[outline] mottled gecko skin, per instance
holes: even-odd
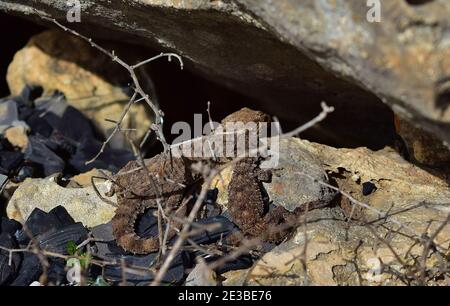
[[[192,175],[189,161],[181,158],[167,158],[160,154],[146,161],[148,171],[141,169],[140,163],[133,161],[129,162],[115,177],[116,184],[114,190],[117,195],[118,207],[112,222],[113,233],[118,245],[127,251],[136,254],[145,254],[157,251],[160,245],[158,237],[153,237],[146,239],[139,237],[135,232],[135,224],[138,216],[144,213],[146,209],[157,206],[158,193],[161,196],[166,215],[175,215],[181,218],[186,215],[186,205],[180,206],[187,186],[191,185],[194,181]],[[172,227],[179,228],[181,224],[173,223],[168,238],[172,238],[176,232]],[[150,183],[149,174],[155,183],[155,184]],[[154,186],[158,186],[159,192]]]
[[[306,207],[310,210],[324,206],[323,201],[316,201],[305,204],[291,212],[281,206],[279,206],[267,212],[263,198],[262,189],[262,182],[270,182],[271,171],[259,169],[259,158],[253,157],[247,157],[235,164],[231,180],[228,189],[228,206],[229,212],[234,222],[240,229],[245,236],[257,237],[265,241],[278,242],[286,237],[299,223],[299,216],[304,212]],[[228,116],[222,121],[222,125],[228,122],[242,122],[246,123],[251,122],[270,122],[270,116],[262,112],[244,108]],[[240,239],[239,235],[231,235],[228,240],[232,244],[238,244]]]
[[[274,215],[280,213],[279,209],[273,210],[265,215],[265,204],[263,198],[261,182],[270,182],[271,172],[262,170],[258,166],[256,158],[246,158],[239,161],[234,167],[232,177],[228,189],[228,209],[233,221],[246,236],[258,237],[264,240],[271,241],[278,240],[277,234],[271,230],[272,225],[278,224],[280,218]]]
[[[249,236],[259,238],[264,241],[275,242],[279,242],[289,234],[293,228],[299,224],[299,217],[305,210],[306,204],[292,212],[279,205],[265,214],[265,205],[262,192],[262,182],[269,182],[271,177],[271,172],[267,170],[263,170],[258,167],[258,158],[247,158],[241,160],[235,165],[230,183],[228,187],[228,209],[234,223],[238,226],[245,236]],[[323,206],[323,201],[315,201],[308,203],[308,209],[311,210]],[[236,235],[229,238],[229,243],[237,244],[240,240]]]
[[[264,172],[257,167],[256,162],[253,158],[247,158],[238,162],[234,167],[232,177],[228,187],[228,206],[229,212],[234,222],[244,233],[256,236],[263,230],[265,226],[263,221],[264,211],[264,203],[261,190],[260,183],[261,182],[270,180],[270,172]]]

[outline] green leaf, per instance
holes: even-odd
[[[72,256],[75,255],[76,255],[77,251],[77,246],[75,242],[73,241],[69,241],[67,244],[67,250],[68,254]]]
[[[80,263],[83,268],[86,269],[89,267],[90,262],[92,258],[92,255],[89,253],[84,253],[80,255]]]

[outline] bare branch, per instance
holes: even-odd
[[[127,103],[126,111],[122,112],[121,118],[118,122],[114,130],[103,145],[99,153],[92,159],[86,162],[86,164],[92,163],[98,156],[102,154],[107,143],[111,140],[113,136],[120,128],[120,124],[131,106],[133,104],[137,94],[145,101],[152,110],[155,116],[156,123],[153,125],[152,129],[156,134],[158,139],[162,144],[164,148],[164,151],[168,151],[169,147],[164,136],[162,127],[163,121],[163,112],[158,108],[156,104],[152,102],[148,94],[143,90],[136,74],[136,69],[150,62],[163,57],[168,57],[170,62],[173,56],[178,59],[181,69],[183,68],[183,62],[180,56],[173,53],[163,53],[143,61],[135,65],[130,65],[128,64],[117,56],[114,51],[110,52],[93,41],[92,38],[85,36],[76,31],[65,26],[53,18],[42,15],[39,11],[35,10],[38,16],[42,19],[53,23],[60,28],[69,33],[82,39],[90,44],[94,48],[111,58],[112,61],[117,63],[127,70],[134,84],[135,89],[135,93],[128,104]]]

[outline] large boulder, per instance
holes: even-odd
[[[380,22],[369,22],[374,6],[367,6],[368,1],[352,0],[283,0],[279,1],[243,0],[235,0],[243,6],[243,10],[250,11],[276,35],[283,38],[326,68],[359,84],[377,95],[399,115],[414,122],[437,135],[449,145],[450,141],[450,30],[449,26],[450,2],[446,0],[421,1],[403,0],[378,1],[380,12]]]
[[[319,109],[319,101],[325,100],[337,107],[338,111],[313,132],[330,143],[338,136],[338,145],[384,145],[393,126],[386,124],[391,118],[380,99],[399,115],[426,129],[448,144],[450,140],[449,78],[450,74],[449,22],[450,4],[447,0],[421,1],[392,0],[383,2],[379,5],[381,22],[370,22],[366,15],[373,13],[365,0],[277,0],[240,0],[220,1],[198,0],[177,1],[145,0],[127,1],[87,0],[81,2],[81,22],[69,25],[88,35],[171,49],[183,55],[189,67],[219,82],[265,103],[263,109],[284,119],[296,122],[309,119],[311,114]],[[48,14],[67,24],[66,17],[69,8],[65,1],[42,0],[38,2],[30,0],[17,0],[0,2],[0,10],[28,17],[42,23],[35,10],[43,14]],[[344,114],[350,121],[337,114]]]
[[[337,67],[333,73],[324,67],[327,62],[334,62],[342,67],[347,62],[345,58],[329,59],[329,55],[317,53],[315,58],[307,51],[308,45],[299,48],[295,40],[280,32],[267,22],[271,19],[259,14],[264,6],[274,1],[219,1],[199,0],[181,1],[141,0],[129,2],[92,1],[81,1],[81,23],[71,23],[70,26],[91,37],[112,39],[175,51],[184,57],[188,68],[213,80],[251,97],[260,103],[259,108],[276,115],[290,125],[307,120],[320,109],[319,104],[323,99],[340,110],[319,127],[310,131],[316,136],[315,140],[337,145],[353,146],[364,145],[378,148],[385,145],[393,131],[391,111],[371,92],[360,86],[336,76]],[[44,23],[36,14],[35,9],[44,14],[49,14],[67,25],[66,15],[69,8],[64,1],[43,0],[38,3],[26,0],[0,2],[0,9],[9,13],[28,17],[39,23]],[[299,12],[305,11],[307,7],[315,7],[308,1],[298,1],[293,9]],[[288,16],[290,11],[285,12],[281,5],[290,2],[281,0],[274,4],[274,14],[284,13]],[[317,7],[317,11],[327,14],[342,14]],[[319,28],[323,26],[326,16],[313,24]],[[310,33],[303,33],[307,37],[318,30],[311,26]],[[328,33],[324,33],[323,40],[327,41]],[[291,19],[278,18],[288,23]],[[348,15],[357,14],[348,10]]]

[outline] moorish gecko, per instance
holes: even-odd
[[[112,222],[113,234],[120,246],[127,251],[137,254],[145,254],[159,250],[159,237],[142,238],[135,233],[135,224],[139,215],[143,214],[145,210],[151,207],[157,207],[157,200],[160,196],[164,201],[166,215],[174,214],[179,218],[183,218],[187,213],[187,206],[181,204],[187,189],[195,180],[192,173],[191,166],[194,159],[180,158],[168,158],[162,153],[146,161],[147,169],[143,169],[137,161],[130,162],[115,175],[115,186],[113,191],[117,193],[118,207]],[[260,157],[247,157],[238,161],[234,167],[231,181],[228,188],[229,196],[228,208],[233,221],[246,236],[259,237],[263,240],[278,241],[286,236],[291,228],[297,224],[298,215],[302,212],[302,208],[291,212],[280,206],[268,212],[262,196],[262,183],[270,180],[271,172],[260,169],[259,164]],[[258,122],[264,122],[269,120],[269,116],[261,112],[245,108],[230,115],[223,120],[222,124],[233,121],[247,123],[251,121]],[[174,222],[170,227],[168,239],[172,238],[181,224]],[[310,203],[310,209],[317,207],[323,203]]]

